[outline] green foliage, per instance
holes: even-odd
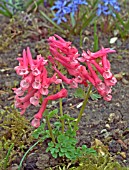
[[[127,15],[127,16],[123,18],[119,15],[121,14],[116,13],[117,22],[116,23],[116,27],[119,31],[119,33],[122,38],[126,38],[129,37],[129,20],[128,15],[129,17],[129,11]]]
[[[35,139],[39,139],[39,138],[43,140],[44,142],[45,139],[50,138],[49,132],[50,131],[46,130],[45,129],[46,124],[44,123],[43,123],[35,130],[34,131],[32,134],[32,135]]]
[[[20,113],[15,109],[13,105],[6,107],[0,111],[1,132],[0,136],[1,140],[0,147],[1,154],[0,155],[0,163],[1,161],[0,167],[4,167],[4,163],[6,167],[8,163],[7,164],[8,160],[10,163],[12,160],[12,156],[13,158],[16,156],[13,156],[19,153],[17,152],[21,152],[31,143],[32,139],[31,132],[31,128],[29,122],[23,117],[21,117]],[[5,158],[5,162],[3,161]],[[12,147],[14,146],[14,148]],[[8,154],[7,152],[8,150]],[[13,143],[13,146],[12,145]]]
[[[21,11],[29,12],[29,13],[34,11],[37,10],[40,4],[43,4],[43,0],[26,0],[28,1],[22,0],[1,0],[0,5],[0,14],[4,15],[5,16],[11,18],[17,13]]]
[[[5,1],[7,0],[1,0],[0,5],[0,14],[5,15],[3,16],[10,17],[10,19],[13,15],[12,10],[13,5],[10,1],[10,3],[8,2]]]
[[[43,0],[27,0],[26,2],[25,0],[24,7],[24,11],[26,11],[30,13],[31,12],[36,11],[41,4],[43,4]]]
[[[54,158],[60,157],[67,158],[70,160],[74,160],[87,154],[96,154],[96,152],[94,149],[90,148],[88,148],[84,145],[81,147],[76,147],[77,143],[76,136],[76,132],[72,130],[72,129],[74,125],[73,120],[74,122],[74,118],[73,118],[68,115],[65,114],[58,119],[60,120],[64,120],[67,128],[63,134],[61,131],[61,129],[62,125],[60,121],[56,121],[54,122],[54,126],[52,130],[52,134],[53,134],[55,138],[55,142],[51,141],[48,144],[48,148],[47,146],[46,152],[50,152]],[[51,136],[50,132],[46,129],[45,130],[46,124],[47,123],[42,123],[41,126],[36,129],[32,134],[34,138],[44,140],[51,137]],[[45,113],[45,116],[47,113],[48,118],[57,117],[58,110],[56,109],[48,113],[48,109]]]
[[[85,92],[84,93],[84,89],[81,88],[77,88],[74,93],[74,95],[75,97],[84,98]]]
[[[58,135],[57,140],[57,142],[55,144],[51,141],[52,142],[48,143],[48,148],[46,149],[47,153],[49,150],[54,158],[60,157],[64,157],[69,159],[70,160],[75,160],[87,154],[96,154],[96,151],[91,148],[87,148],[86,145],[82,145],[82,147],[76,147],[77,141],[75,137],[72,133],[72,131],[68,132],[67,131],[63,134]]]
[[[99,95],[99,94],[91,92],[90,96],[92,100],[97,100],[102,97]]]

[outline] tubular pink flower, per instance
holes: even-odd
[[[102,64],[105,71],[108,70],[110,70],[110,63],[107,59],[107,56],[105,54],[102,58]]]
[[[30,85],[30,83],[25,79],[23,79],[20,83],[21,88],[26,89],[28,89]]]
[[[67,96],[67,90],[66,89],[62,89],[61,91],[55,94],[51,95],[47,97],[46,97],[42,103],[41,107],[39,111],[34,117],[37,119],[41,119],[42,117],[42,115],[46,108],[48,101],[49,100],[56,100],[60,98],[63,98]]]
[[[117,82],[116,78],[114,76],[110,79],[106,79],[104,80],[106,85],[109,86],[114,86]]]
[[[23,64],[25,68],[28,68],[28,61],[25,49],[23,51]]]
[[[97,71],[100,71],[98,72],[102,75],[104,71],[104,69],[94,60],[89,61],[96,67]]]
[[[102,82],[101,82],[97,84],[96,87],[98,91],[105,91],[105,87],[106,87],[104,83]]]
[[[85,66],[80,65],[77,69],[80,73],[86,82],[87,80],[95,86],[95,82],[93,78],[89,75],[88,71],[87,71]]]
[[[107,101],[111,101],[112,97],[112,96],[108,94],[109,95],[104,96],[103,99]]]
[[[37,90],[32,90],[31,92],[30,90],[30,94],[29,92],[25,97],[21,97],[20,100],[22,103],[29,101],[30,97],[32,97],[36,91]]]
[[[26,68],[22,66],[17,66],[13,69],[15,69],[17,74],[21,76],[27,75],[29,73],[28,68]]]
[[[46,94],[47,96],[49,92],[48,88],[41,87],[40,90],[40,92],[41,94],[46,96]]]
[[[104,79],[110,79],[112,76],[112,72],[111,74],[110,70],[107,70],[103,72],[103,75]]]
[[[97,75],[91,66],[89,62],[87,62],[88,68],[90,71],[91,75],[93,78],[96,84],[96,85],[100,83],[101,81],[98,77]]]
[[[72,88],[78,88],[78,84],[75,79],[72,79],[70,86]]]
[[[67,93],[68,94],[66,89],[64,88],[65,89],[60,89],[62,90],[57,93],[52,95],[51,95],[46,98],[48,100],[58,100],[56,99],[67,97]]]
[[[32,126],[36,128],[38,128],[40,125],[40,119],[34,118],[31,123]]]
[[[32,67],[34,65],[31,52],[30,53],[30,49],[31,48],[27,47],[27,56],[30,67]]]
[[[98,52],[93,53],[88,50],[87,52],[88,56],[89,54],[92,60],[93,59],[104,57],[102,56],[109,54],[107,53],[112,53],[116,52],[116,51],[109,48],[106,48],[102,47],[101,50],[97,51]]]
[[[57,73],[53,73],[55,74],[49,79],[50,84],[53,83],[58,84],[62,83],[62,79],[58,79],[57,77]]]
[[[72,80],[67,78],[67,77],[62,74],[58,69],[55,68],[57,67],[53,67],[53,68],[57,73],[60,78],[67,84],[71,84],[71,82]]]
[[[28,106],[29,108],[30,104],[30,101],[28,101],[23,104],[22,105],[20,109],[21,109],[20,113],[22,116],[25,112]]]
[[[77,76],[75,79],[75,82],[80,83],[82,83],[83,80],[81,76]]]
[[[41,76],[39,75],[38,74],[35,78],[34,82],[32,83],[32,87],[35,89],[40,89],[42,85],[41,83],[42,79],[41,81]]]
[[[35,106],[37,106],[39,104],[39,100],[41,96],[42,95],[38,92],[36,92],[33,97],[30,98],[30,103],[34,105]]]
[[[24,92],[22,88],[21,87],[19,88],[13,88],[14,92],[17,96],[23,96],[24,94]]]
[[[40,89],[41,87],[41,82],[35,81],[32,83],[32,87],[35,89]]]

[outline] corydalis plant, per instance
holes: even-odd
[[[54,73],[52,77],[48,77],[46,68],[45,67],[47,64],[47,60],[44,59],[41,55],[37,55],[37,59],[36,60],[32,59],[32,56],[29,48],[26,49],[28,50],[23,50],[23,55],[21,58],[17,58],[17,59],[19,62],[19,66],[15,67],[15,69],[18,75],[22,76],[22,79],[20,83],[20,87],[19,88],[15,88],[13,89],[15,94],[16,94],[15,99],[15,107],[20,109],[21,111],[21,116],[31,104],[35,106],[38,106],[40,102],[40,98],[41,99],[44,101],[41,103],[41,107],[39,111],[34,117],[35,117],[32,123],[33,126],[38,127],[40,124],[40,119],[42,118],[42,114],[46,108],[46,106],[48,102],[48,100],[54,100],[68,96],[67,95],[67,90],[65,89],[60,90],[57,94],[49,95],[48,97],[49,91],[49,87],[52,83],[57,84],[61,83],[63,81],[62,80],[57,78],[56,73]]]
[[[15,106],[21,110],[21,114],[24,114],[26,108],[31,105],[37,106],[40,102],[42,98],[41,106],[40,110],[34,117],[32,124],[34,127],[38,127],[40,125],[40,121],[45,110],[49,100],[56,100],[67,96],[67,90],[64,88],[60,90],[55,94],[49,94],[49,86],[53,84],[57,84],[64,83],[68,85],[72,88],[78,88],[79,84],[82,84],[87,87],[90,84],[96,88],[98,92],[106,101],[110,101],[112,97],[111,92],[111,88],[117,83],[116,79],[111,72],[110,63],[107,57],[107,53],[114,53],[115,51],[108,48],[104,48],[94,53],[87,51],[88,52],[83,51],[82,55],[80,55],[75,47],[71,46],[71,42],[64,41],[60,36],[56,35],[49,38],[48,41],[49,43],[51,56],[48,56],[48,61],[44,59],[41,55],[38,55],[36,60],[32,59],[32,56],[28,47],[27,50],[23,50],[23,57],[18,58],[19,64],[15,69],[18,75],[22,76],[22,80],[21,80],[19,88],[14,88],[15,95]],[[80,120],[81,116],[86,104],[91,89],[91,85],[84,100],[84,104],[77,120],[77,125]],[[54,73],[52,77],[48,77],[47,71],[46,67],[48,62],[50,62],[55,73]],[[62,65],[68,72],[73,78],[67,78],[67,76],[62,73],[59,69],[58,65]],[[64,132],[64,127],[63,130]]]
[[[60,37],[56,35],[54,36],[49,38],[49,43],[50,49],[52,56],[49,56],[49,61],[53,64],[53,68],[57,73],[64,83],[65,82],[66,84],[70,84],[71,87],[76,88],[78,87],[78,84],[83,84],[88,87],[88,82],[89,82],[96,88],[99,93],[106,101],[110,101],[112,97],[111,94],[111,87],[115,85],[117,81],[116,79],[111,72],[110,63],[108,59],[107,58],[107,54],[110,53],[114,53],[115,51],[108,48],[103,48],[102,46],[102,49],[94,53],[87,51],[88,52],[83,51],[82,56],[83,57],[79,57],[78,51],[75,47],[71,47],[71,42],[67,42]],[[56,67],[56,61],[57,61],[63,65],[67,70],[69,74],[73,76],[72,80],[68,78],[61,73]],[[55,36],[56,38],[57,36],[58,40],[56,40]],[[87,67],[89,69],[86,69],[86,65]],[[99,62],[96,61],[99,60]],[[100,76],[98,74],[99,72]]]

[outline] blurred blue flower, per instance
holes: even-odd
[[[68,6],[69,6],[69,7],[71,11],[70,13],[72,13],[73,17],[75,13],[78,9],[78,6],[81,5],[87,5],[88,3],[84,0],[71,0],[71,1]]]
[[[102,13],[103,14],[107,16],[108,15],[112,15],[113,17],[117,16],[115,14],[115,11],[118,12],[120,11],[120,7],[118,2],[116,1],[118,0],[100,0],[100,3],[98,5],[97,14],[99,17]]]
[[[67,14],[68,14],[72,13],[73,17],[75,13],[78,9],[78,6],[81,5],[87,5],[87,4],[86,0],[57,0],[54,4],[54,6],[50,9],[52,10],[56,10],[55,16],[56,17],[52,20],[57,21],[57,24],[60,24],[62,21],[67,22],[67,20],[65,16]]]

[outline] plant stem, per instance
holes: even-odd
[[[10,154],[14,146],[14,143],[12,143],[5,158],[4,165],[4,169],[8,168],[7,167],[7,162],[8,164]]]
[[[78,124],[80,121],[83,113],[86,105],[88,101],[88,97],[89,98],[92,87],[92,86],[91,84],[84,98],[83,105],[82,106],[79,114],[77,120],[74,125],[74,130],[75,132],[78,126]]]
[[[63,115],[63,110],[62,103],[62,99],[59,99],[60,111],[61,118]],[[62,133],[64,133],[64,119],[61,120],[62,126]]]
[[[30,147],[25,153],[22,158],[19,165],[18,170],[20,170],[22,166],[22,164],[26,156],[29,152],[31,150],[41,141],[39,139],[35,144]]]
[[[60,111],[61,118],[63,115],[63,110],[62,103],[62,99],[60,97],[59,101]],[[62,126],[62,133],[64,133],[64,119],[61,120]],[[58,90],[60,91],[60,83],[58,86]]]
[[[47,115],[46,118],[46,122],[50,133],[51,139],[52,137],[52,141],[55,145],[56,141],[55,143],[55,138],[53,134],[52,129],[49,118],[48,117]]]

